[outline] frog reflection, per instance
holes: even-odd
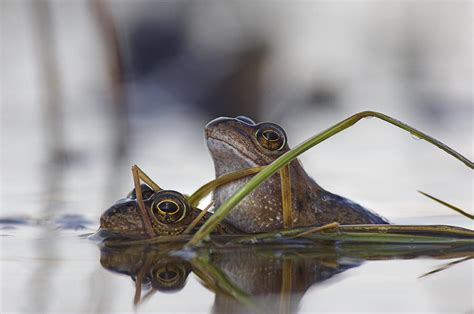
[[[104,268],[114,272],[130,276],[136,283],[136,289],[134,303],[136,304],[158,291],[163,292],[176,292],[182,289],[185,285],[188,276],[192,269],[191,263],[179,257],[168,256],[167,254],[171,248],[166,246],[160,247],[164,249],[165,255],[161,250],[155,250],[142,246],[134,246],[125,248],[117,248],[102,247],[100,262]],[[142,290],[148,291],[142,299],[141,297]]]
[[[353,243],[332,245],[316,243],[310,246],[269,245],[229,247],[223,245],[202,247],[190,254],[182,250],[182,244],[178,242],[153,245],[117,246],[118,242],[113,242],[116,247],[109,247],[106,242],[101,248],[101,266],[116,273],[128,275],[136,284],[134,303],[138,304],[158,292],[178,292],[184,287],[191,270],[200,280],[204,286],[215,293],[213,313],[241,313],[262,312],[271,313],[284,312],[289,313],[296,312],[301,300],[308,289],[368,260],[410,259],[428,256],[441,259],[460,259],[437,270],[431,271],[422,276],[434,274],[473,257],[473,244],[416,245],[358,244]],[[141,292],[145,291],[143,298]]]
[[[253,249],[227,252],[214,257],[213,262],[228,278],[232,278],[234,284],[254,298],[256,307],[246,306],[239,300],[227,294],[216,294],[213,310],[214,313],[247,313],[252,312],[279,313],[292,313],[296,312],[303,297],[309,288],[353,267],[360,266],[360,261],[351,260],[339,261],[333,248],[315,246],[313,253],[320,249],[326,252],[325,256],[315,257],[293,249],[273,250],[262,251]]]
[[[199,250],[197,255],[189,258],[177,256],[170,253],[180,249],[176,243],[167,245],[112,248],[105,246],[101,248],[101,265],[105,268],[112,271],[130,276],[137,284],[135,295],[135,303],[139,303],[156,292],[177,292],[183,288],[189,273],[193,271],[204,285],[215,293],[213,312],[218,313],[247,313],[255,311],[273,313],[283,308],[290,312],[294,312],[307,289],[313,285],[359,264],[358,262],[338,262],[334,248],[314,246],[310,251],[314,253],[320,248],[326,253],[319,257],[307,255],[294,249],[262,248],[248,247],[237,250],[227,249]],[[141,297],[141,291],[145,291],[145,296]]]

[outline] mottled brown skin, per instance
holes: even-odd
[[[176,235],[181,234],[194,219],[201,213],[200,209],[190,207],[183,195],[178,192],[162,190],[156,193],[146,185],[142,185],[142,193],[145,206],[151,218],[152,226],[154,231],[157,236],[164,235]],[[147,237],[141,215],[140,215],[135,193],[133,189],[125,198],[118,201],[103,213],[100,219],[100,225],[101,229],[106,230],[116,235],[131,238],[145,238]],[[154,202],[163,198],[163,194],[167,194],[174,197],[186,207],[186,211],[182,218],[178,221],[173,221],[173,219],[162,219],[161,221],[156,218],[152,210]],[[236,228],[226,223],[220,223],[214,232],[218,234],[233,233],[240,233]],[[193,229],[193,233],[213,214],[207,212],[206,214]]]
[[[219,118],[212,121],[204,128],[208,147],[215,165],[215,173],[217,177],[230,172],[245,168],[267,165],[289,150],[284,130],[276,124],[270,123],[262,123],[256,124],[248,118],[244,117],[235,118]],[[292,194],[293,222],[294,226],[320,225],[335,222],[342,224],[387,224],[387,220],[365,208],[345,198],[326,191],[307,175],[299,160],[294,160],[290,165],[290,171]],[[232,209],[225,219],[229,223],[243,231],[250,233],[261,232],[279,229],[283,228],[282,213],[282,204],[280,178],[279,174],[275,174],[241,201],[237,206]],[[215,206],[218,207],[251,179],[244,178],[221,187],[215,190],[214,195]],[[263,147],[260,135],[263,130],[273,130],[283,138],[279,149],[270,149]]]

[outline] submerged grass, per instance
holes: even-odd
[[[219,289],[223,292],[233,297],[241,303],[246,305],[253,309],[257,312],[261,312],[261,310],[253,299],[251,295],[246,292],[233,283],[223,271],[211,263],[208,259],[199,256],[192,260],[193,269],[199,276],[206,284],[214,289]]]
[[[220,207],[216,209],[214,214],[198,231],[189,242],[187,246],[196,246],[213,231],[233,207],[237,205],[242,199],[256,188],[272,175],[281,169],[303,153],[316,145],[353,125],[360,120],[366,117],[373,117],[378,118],[411,133],[411,134],[432,144],[459,160],[472,169],[474,168],[474,163],[462,155],[436,139],[400,121],[381,113],[370,111],[365,111],[356,114],[342,121],[305,141],[281,156],[254,176],[249,182],[223,203]],[[383,238],[388,242],[391,238],[386,234],[377,233],[369,236],[367,234],[360,238],[375,240]],[[357,233],[353,234],[346,234],[345,239],[353,237],[357,237]],[[431,237],[426,241],[435,241],[437,237]],[[404,240],[410,241],[410,236]],[[472,237],[469,241],[473,241]],[[333,239],[338,238],[333,236]]]

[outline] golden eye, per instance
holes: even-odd
[[[285,146],[286,142],[286,136],[283,131],[275,126],[271,125],[263,125],[256,133],[256,137],[259,144],[266,149],[273,151],[280,150]]]
[[[156,205],[158,210],[162,214],[167,214],[171,215],[177,213],[175,212],[179,211],[179,205],[175,202],[172,200],[163,200]]]
[[[181,264],[169,263],[161,267],[152,272],[152,286],[160,290],[169,290],[178,289],[184,284],[187,277],[188,272],[185,266]]]
[[[165,224],[171,224],[176,223],[180,221],[185,217],[188,212],[188,204],[183,195],[177,192],[167,190],[163,190],[154,194],[153,196],[153,201],[151,207],[151,213],[154,218],[159,222]]]
[[[164,270],[157,274],[157,279],[158,279],[162,282],[168,283],[173,282],[174,282],[178,275],[177,272],[176,272],[172,270]]]

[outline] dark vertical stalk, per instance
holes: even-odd
[[[129,125],[125,91],[124,90],[125,77],[124,64],[120,42],[116,24],[106,1],[102,0],[90,0],[91,11],[97,21],[97,25],[103,44],[106,56],[106,65],[108,72],[110,92],[112,100],[109,107],[111,111],[112,127],[112,160],[107,177],[106,195],[107,199],[114,198],[116,188],[117,176],[125,158],[128,154],[129,132]]]
[[[44,194],[46,201],[42,209],[41,218],[46,221],[55,215],[59,207],[57,202],[60,197],[63,178],[63,172],[67,154],[66,155],[64,132],[63,117],[61,105],[62,99],[61,93],[60,74],[58,67],[56,51],[57,47],[54,31],[52,9],[48,0],[32,0],[31,4],[32,22],[36,48],[35,50],[38,60],[40,89],[42,93],[40,101],[43,121],[44,142],[47,155],[47,164],[43,170],[44,182]],[[51,276],[58,266],[51,263],[58,253],[56,248],[55,233],[51,226],[45,223],[41,235],[36,244],[39,263],[31,278],[29,288],[31,292],[30,302],[27,302],[31,308],[38,312],[46,313],[49,303],[49,297],[48,293],[51,289]]]
[[[52,22],[51,6],[48,0],[32,0],[33,23],[35,31],[34,38],[36,38],[36,52],[38,59],[39,71],[42,94],[42,104],[43,122],[45,134],[45,142],[49,157],[52,162],[63,162],[66,155],[64,134],[63,119],[61,104],[62,99],[60,81],[60,76],[57,62],[56,45],[55,37]]]

